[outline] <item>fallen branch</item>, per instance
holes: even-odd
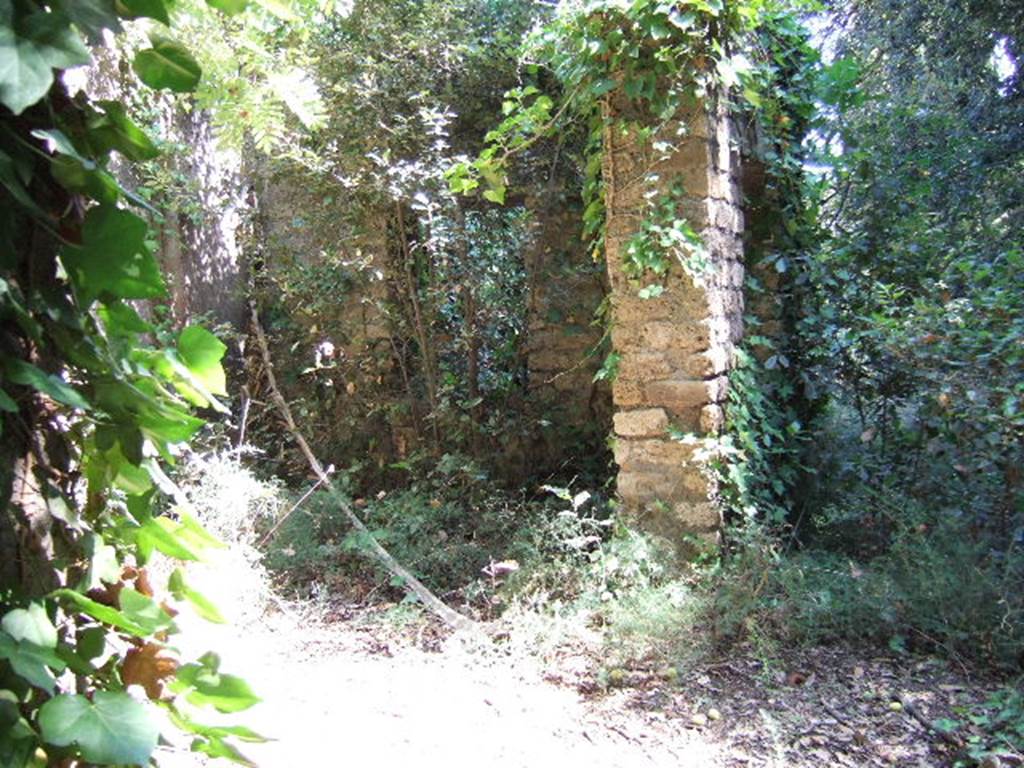
[[[296,424],[289,406],[278,388],[266,336],[259,319],[257,307],[254,299],[250,298],[251,319],[264,364],[266,379],[272,400],[277,407],[289,432],[318,479],[353,526],[367,543],[368,549],[363,551],[374,559],[401,582],[406,589],[417,597],[425,607],[450,626],[457,629],[469,629],[477,627],[475,623],[447,606],[413,575],[406,569],[376,540],[362,521],[354,512],[346,499],[335,487],[328,474],[312,451]]]

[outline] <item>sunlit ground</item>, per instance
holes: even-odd
[[[322,606],[286,604],[269,596],[261,577],[238,552],[226,552],[209,565],[194,568],[193,578],[237,623],[221,627],[182,614],[183,656],[196,656],[212,648],[221,651],[224,671],[243,675],[265,700],[254,708],[224,720],[243,723],[275,740],[260,745],[244,745],[243,752],[260,766],[281,767],[320,765],[433,766],[685,766],[716,765],[715,752],[696,732],[677,727],[660,730],[624,712],[602,712],[573,689],[546,681],[543,654],[530,653],[528,643],[506,638],[499,645],[464,636],[448,637],[433,652],[417,648],[414,631],[404,641],[378,620],[374,626],[353,621],[329,623],[321,620]],[[204,764],[201,757],[187,752],[187,744],[164,750],[160,761],[171,768]]]

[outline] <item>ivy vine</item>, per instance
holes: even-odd
[[[94,101],[83,94],[70,98],[58,76],[61,70],[90,62],[87,44],[139,17],[153,20],[164,30],[134,57],[134,72],[149,87],[183,94],[196,88],[203,72],[189,51],[169,37],[170,7],[161,0],[0,0],[0,318],[0,406],[3,436],[0,459],[0,764],[8,766],[52,765],[77,760],[99,765],[148,765],[166,719],[193,737],[192,749],[247,764],[233,742],[261,739],[243,726],[203,724],[202,711],[239,712],[258,700],[244,681],[219,671],[219,659],[209,654],[189,664],[180,660],[170,638],[177,630],[170,604],[177,600],[213,622],[221,620],[216,610],[176,569],[166,585],[153,585],[145,565],[157,553],[179,561],[197,560],[219,543],[201,527],[168,473],[181,449],[205,423],[192,409],[225,412],[224,345],[204,328],[190,325],[171,337],[140,315],[138,301],[164,299],[166,289],[151,244],[150,217],[157,213],[114,174],[113,165],[153,160],[159,150],[118,100]],[[246,3],[209,0],[220,11],[239,12]]]

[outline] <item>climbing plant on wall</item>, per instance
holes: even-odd
[[[207,620],[221,620],[217,611],[176,569],[166,584],[153,584],[145,565],[157,553],[179,561],[196,560],[217,543],[190,514],[188,501],[169,478],[166,470],[203,424],[192,408],[224,412],[223,344],[200,326],[188,326],[171,338],[140,317],[134,302],[163,299],[166,291],[150,240],[148,204],[118,182],[111,165],[152,160],[158,148],[129,117],[123,102],[68,95],[60,79],[61,70],[90,62],[87,44],[139,17],[157,21],[152,40],[135,55],[133,66],[140,80],[151,88],[181,93],[195,89],[203,73],[189,50],[170,37],[168,6],[160,0],[47,2],[0,0],[0,317],[0,404],[3,434],[0,469],[0,762],[9,766],[50,765],[76,760],[101,765],[146,765],[151,761],[165,720],[191,735],[193,750],[245,763],[232,742],[261,738],[242,726],[202,723],[202,709],[238,712],[258,700],[243,680],[221,672],[215,654],[185,663],[173,652],[174,600],[189,605]],[[209,1],[223,11],[239,11],[246,4]]]
[[[527,42],[525,74],[534,81],[505,94],[505,120],[487,135],[488,147],[476,158],[449,170],[451,189],[464,195],[481,191],[487,199],[500,203],[507,194],[509,161],[544,136],[582,120],[589,135],[584,174],[584,232],[591,240],[595,257],[602,257],[607,179],[603,175],[606,137],[620,131],[649,146],[655,158],[673,150],[663,128],[685,110],[717,94],[724,97],[747,137],[751,159],[767,168],[773,232],[761,234],[768,246],[755,257],[779,273],[791,270],[786,286],[789,335],[771,339],[759,332],[754,318],[748,347],[777,348],[764,356],[741,350],[726,435],[713,449],[729,505],[757,516],[785,517],[786,501],[802,470],[799,442],[805,431],[802,387],[792,377],[798,357],[794,332],[800,269],[815,225],[813,206],[807,206],[800,145],[813,112],[814,56],[794,12],[800,4],[591,0],[564,4],[555,18]],[[675,261],[697,279],[706,267],[702,240],[681,212],[682,188],[678,183],[659,193],[655,178],[644,215],[623,249],[623,272],[635,281],[640,298],[654,298],[662,293],[661,280]],[[561,88],[553,97],[538,85],[549,72]],[[766,291],[754,278],[747,290]]]

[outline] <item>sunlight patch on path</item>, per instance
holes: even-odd
[[[440,653],[429,653],[407,646],[370,653],[365,649],[373,634],[349,624],[326,624],[276,612],[243,629],[190,626],[184,636],[223,653],[225,671],[244,675],[265,701],[233,721],[240,721],[277,740],[263,745],[245,745],[243,752],[263,768],[347,765],[500,768],[575,766],[594,768],[631,768],[643,766],[712,766],[718,763],[714,749],[692,731],[656,732],[631,712],[598,712],[574,691],[545,682],[538,662],[518,655],[515,659],[473,649],[456,637],[448,640]],[[203,764],[198,757],[177,750],[162,759],[167,768],[190,768]]]

